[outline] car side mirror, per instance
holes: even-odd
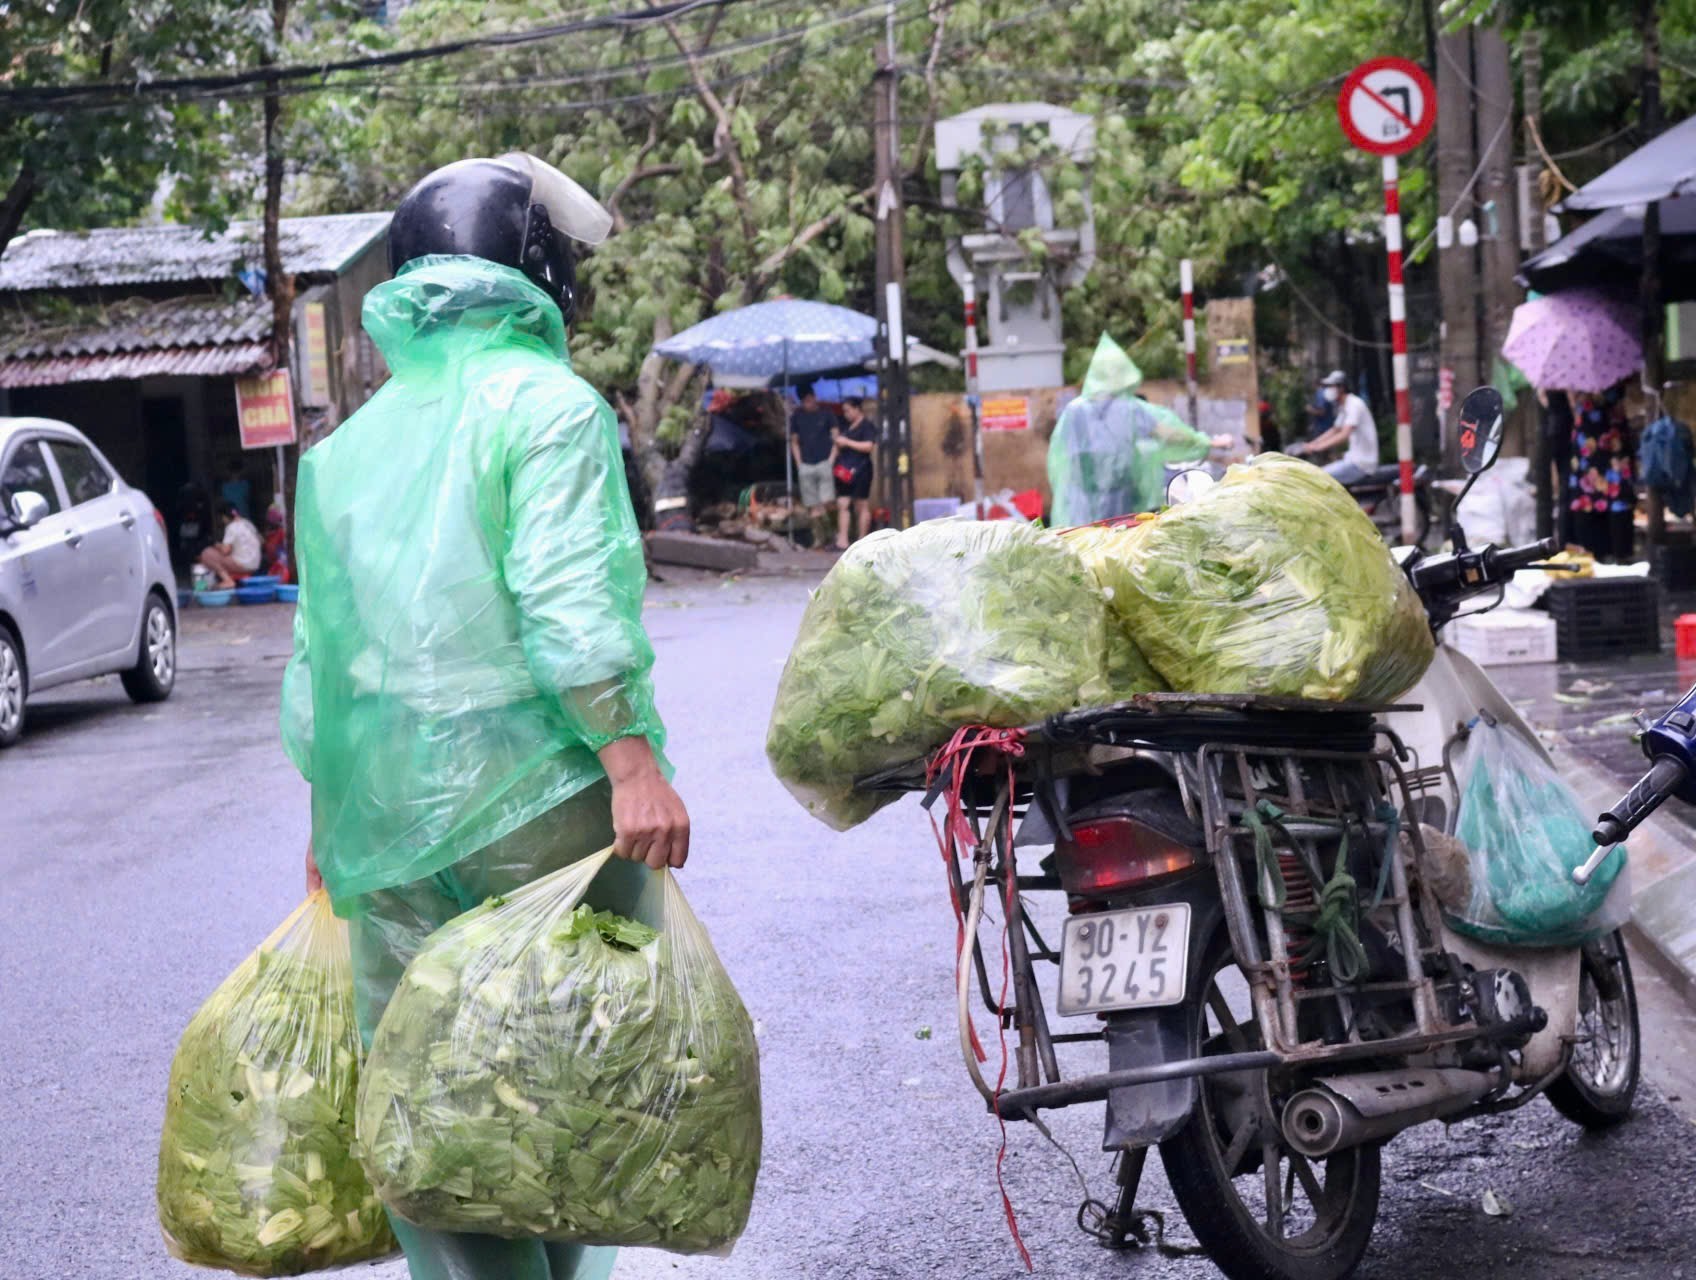
[[[46,499],[36,491],[22,490],[13,494],[10,502],[11,532],[26,530],[37,524],[49,514],[51,509]]]

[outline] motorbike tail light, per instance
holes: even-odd
[[[167,532],[167,528],[165,518],[159,509],[155,507],[153,513],[155,519],[162,533]]]
[[[1191,868],[1195,862],[1195,849],[1127,816],[1112,816],[1080,822],[1072,828],[1072,840],[1059,842],[1056,849],[1056,862],[1062,886],[1069,894],[1100,895]]]

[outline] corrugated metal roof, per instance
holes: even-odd
[[[239,222],[210,237],[197,227],[172,225],[101,229],[74,233],[37,230],[13,240],[0,258],[0,292],[230,279],[243,268],[262,266],[261,226],[256,222]],[[278,239],[286,271],[294,275],[341,272],[386,230],[390,216],[387,212],[282,219]]]
[[[142,378],[159,375],[188,375],[192,376],[241,375],[258,371],[269,363],[269,345],[264,342],[207,348],[171,348],[140,352],[99,355],[10,360],[0,364],[0,387],[9,388],[60,385],[64,383]]]
[[[41,299],[32,304],[0,304],[0,386],[12,387],[136,378],[162,374],[219,375],[251,372],[268,363],[272,313],[269,299],[198,296],[158,300],[131,298],[112,303],[66,308],[56,300]]]
[[[66,307],[57,299],[10,305],[0,298],[0,360],[49,356],[73,356],[185,347],[224,345],[260,341],[270,336],[273,307],[269,299],[192,296],[157,300],[130,297],[111,303]]]

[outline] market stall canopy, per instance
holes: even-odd
[[[1608,209],[1522,264],[1517,279],[1521,286],[1546,293],[1578,287],[1606,287],[1639,273],[1642,264],[1643,209]],[[1663,297],[1669,301],[1696,300],[1696,195],[1669,198],[1660,204],[1662,243],[1660,266]]]
[[[1596,290],[1580,289],[1535,298],[1516,307],[1501,356],[1516,365],[1535,388],[1600,393],[1638,370],[1642,364],[1638,309],[1632,304]]]
[[[1685,195],[1696,195],[1696,115],[1668,129],[1565,199],[1557,208],[1562,211],[1580,211],[1617,209]]]

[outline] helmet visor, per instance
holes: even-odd
[[[529,175],[531,180],[531,200],[544,206],[555,230],[573,240],[596,246],[605,240],[612,227],[612,215],[582,187],[552,165],[526,153],[511,153],[500,158],[500,162]]]

